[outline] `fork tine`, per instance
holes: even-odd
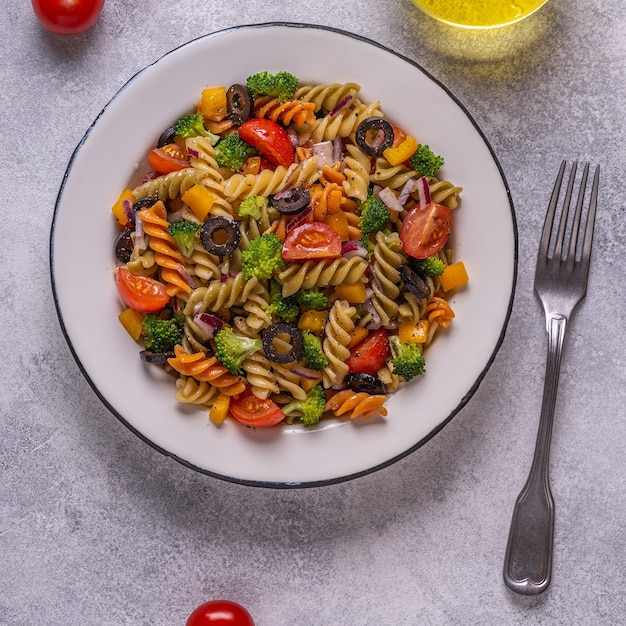
[[[543,262],[547,258],[556,209],[566,165],[566,161],[563,160],[560,167],[551,196],[546,214],[539,247],[538,262]]]
[[[576,259],[576,252],[578,243],[583,204],[586,191],[589,168],[589,163],[585,163],[579,187],[579,191],[572,227],[569,245],[569,249],[567,257],[568,265],[572,267]]]
[[[592,247],[595,221],[599,183],[600,166],[598,165],[595,170],[586,224],[581,261],[584,265],[586,269],[589,265]]]
[[[560,219],[558,233],[555,244],[553,258],[558,259],[562,258],[563,245],[567,224],[571,202],[572,193],[578,164],[575,160],[571,168],[567,188],[566,195],[563,202],[563,207]]]

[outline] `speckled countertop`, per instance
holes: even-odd
[[[0,13],[2,61],[0,68],[2,131],[3,246],[0,424],[0,625],[181,625],[197,603],[227,597],[246,605],[259,626],[503,624],[622,624],[625,613],[626,452],[623,253],[626,237],[623,176],[626,169],[626,23],[621,2],[553,0],[520,25],[481,34],[454,31],[425,17],[407,0],[393,1],[257,3],[239,1],[107,0],[101,19],[87,34],[62,39],[41,29],[27,2],[4,3]],[[49,277],[48,240],[56,196],[71,153],[103,106],[135,72],[167,51],[205,33],[236,25],[276,20],[337,26],[371,38],[419,62],[463,102],[498,154],[516,206],[519,234],[519,280],[508,331],[496,360],[473,398],[440,434],[415,453],[380,472],[343,484],[302,490],[269,490],[227,483],[193,472],[153,450],[118,422],[99,401],[72,358],[56,317]],[[547,593],[535,598],[517,597],[502,582],[502,563],[513,503],[523,484],[531,460],[540,406],[546,344],[542,312],[531,289],[541,222],[552,182],[562,157],[598,161],[603,169],[596,242],[587,299],[574,317],[565,350],[552,449],[551,476],[557,511],[553,581]]]

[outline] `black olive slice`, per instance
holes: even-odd
[[[200,240],[204,248],[211,254],[219,256],[228,256],[232,254],[238,246],[240,242],[240,230],[236,223],[231,219],[221,216],[209,218],[203,226],[200,236]]]
[[[384,150],[392,146],[394,141],[394,132],[390,123],[382,118],[378,117],[371,117],[362,121],[358,126],[355,135],[356,142],[363,151],[370,156],[377,157],[382,156]],[[381,130],[383,134],[382,141],[379,136]]]
[[[159,353],[146,350],[141,350],[140,353],[141,360],[148,363],[159,364],[163,364],[167,363],[167,359],[176,357],[174,352]]]
[[[345,377],[344,382],[349,389],[357,393],[362,392],[372,395],[383,394],[387,394],[387,388],[385,384],[375,376],[362,373],[350,373]]]
[[[234,124],[239,125],[243,124],[251,115],[253,110],[253,97],[250,91],[246,86],[239,84],[233,84],[228,89],[226,93],[227,109],[227,116]]]
[[[293,324],[281,322],[270,325],[263,335],[262,342],[263,350],[267,358],[274,362],[281,364],[285,364],[295,361],[301,356],[304,346],[302,332]],[[286,351],[279,350],[274,344],[274,339],[281,334],[289,335],[291,342],[291,349]]]
[[[132,206],[133,212],[137,213],[136,212],[144,208],[149,208],[153,206],[157,201],[158,203],[159,198],[155,196],[146,196],[137,200]]]
[[[117,237],[115,243],[115,255],[118,261],[122,263],[129,263],[135,245],[131,236],[132,230],[126,227]]]
[[[157,148],[160,148],[168,144],[174,143],[176,135],[176,132],[173,126],[168,128],[162,133],[157,142]]]
[[[294,215],[302,212],[310,203],[310,191],[306,188],[292,188],[270,197],[270,204],[281,213],[287,215]]]
[[[403,283],[408,291],[412,293],[419,298],[426,297],[430,291],[428,284],[425,279],[412,269],[407,263],[399,267],[398,270]]]

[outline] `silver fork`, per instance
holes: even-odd
[[[549,484],[549,455],[563,343],[568,320],[578,303],[585,297],[590,261],[599,183],[599,165],[595,170],[586,218],[583,219],[583,208],[590,164],[584,164],[574,215],[570,218],[570,208],[577,167],[577,161],[572,165],[560,216],[557,221],[557,206],[566,165],[563,160],[553,189],[541,237],[536,268],[534,289],[544,308],[548,338],[547,362],[540,420],[532,465],[526,482],[515,503],[504,561],[504,581],[513,591],[525,595],[541,594],[549,585],[551,580],[554,524],[554,503]]]

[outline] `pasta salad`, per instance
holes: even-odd
[[[444,160],[418,139],[419,129],[401,129],[385,117],[380,102],[363,100],[357,83],[307,84],[286,71],[275,74],[261,72],[248,77],[245,83],[204,88],[195,109],[164,130],[147,156],[147,172],[140,185],[124,190],[112,208],[117,224],[115,280],[123,307],[118,319],[140,347],[141,360],[163,367],[175,377],[176,401],[205,408],[216,425],[231,417],[248,426],[265,427],[297,421],[310,427],[327,416],[361,418],[386,414],[386,397],[426,371],[425,353],[440,330],[447,328],[455,317],[448,296],[469,280],[462,261],[453,260],[449,237],[462,190],[438,174]]]

